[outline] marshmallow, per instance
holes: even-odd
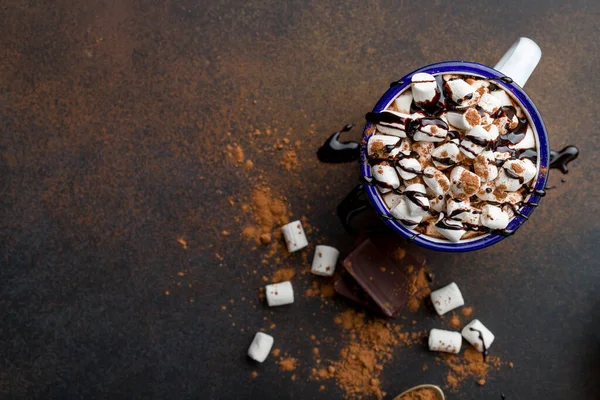
[[[420,141],[422,142],[415,142],[412,146],[412,150],[419,155],[418,159],[423,169],[430,164],[431,156],[432,151],[435,149],[435,144],[431,142],[426,142]]]
[[[270,352],[273,345],[274,339],[273,337],[269,335],[262,332],[257,332],[248,350],[248,356],[256,361],[261,363],[265,361]]]
[[[429,200],[426,195],[426,190],[424,185],[420,184],[411,184],[406,187],[404,194],[408,211],[411,217],[422,217],[428,214],[429,208]]]
[[[397,162],[396,170],[402,179],[409,180],[417,176],[413,171],[419,172],[419,174],[422,170],[420,162],[414,158],[403,158]]]
[[[322,245],[316,245],[315,252],[311,269],[311,272],[316,275],[325,276],[332,276],[334,273],[339,255],[339,251],[335,248],[330,246]]]
[[[500,100],[491,94],[485,93],[480,98],[478,102],[478,106],[482,109],[488,114],[493,114],[499,109],[501,105]]]
[[[483,325],[479,320],[475,319],[465,326],[462,331],[462,336],[470,343],[480,352],[484,353],[483,352],[490,348],[494,341],[495,337],[492,332]],[[483,339],[483,344],[482,341],[482,337]]]
[[[415,103],[419,104],[432,102],[439,94],[437,87],[437,83],[434,76],[427,73],[418,73],[413,75],[411,79],[412,85],[412,93]]]
[[[469,108],[463,112],[457,111],[450,111],[445,114],[449,124],[459,129],[464,130],[469,130],[476,126],[481,124],[481,117],[479,113],[475,108]]]
[[[462,335],[458,332],[449,331],[437,329],[431,329],[428,340],[429,350],[432,351],[448,352],[449,353],[458,354],[460,351],[462,343]]]
[[[388,189],[395,189],[399,187],[400,181],[395,169],[392,166],[385,162],[374,165],[371,168],[371,173],[377,184],[380,187]]]
[[[402,199],[402,195],[397,194],[398,193],[393,193],[388,193],[383,196],[382,196],[384,201],[386,205],[389,210],[393,209],[400,201]],[[400,185],[399,190],[404,190],[402,186],[401,187]]]
[[[456,166],[451,172],[450,175],[451,189],[453,194],[457,196],[464,195],[469,197],[477,193],[481,183],[479,176],[475,174],[460,166]]]
[[[445,121],[440,118],[436,118],[430,123],[425,124],[420,124],[413,137],[414,141],[435,142],[439,142],[444,141],[448,133],[448,126]]]
[[[522,159],[520,160],[510,160],[506,161],[500,170],[499,175],[496,181],[496,187],[500,190],[505,192],[508,191],[510,192],[518,190],[521,186],[531,181],[536,174],[536,167],[529,159]]]
[[[489,93],[498,100],[500,108],[501,107],[508,106],[512,106],[513,104],[511,99],[509,95],[503,90],[497,90]]]
[[[435,291],[431,292],[430,297],[436,311],[440,316],[448,312],[464,305],[464,300],[462,295],[456,283],[452,282],[452,283],[446,286]]]
[[[287,248],[290,253],[294,252],[306,247],[308,244],[308,242],[301,223],[299,220],[291,222],[281,228],[285,242],[286,242]]]
[[[438,169],[443,170],[453,166],[459,162],[461,157],[460,150],[457,144],[453,142],[448,142],[439,146],[432,151],[431,156],[433,163]]]
[[[452,220],[454,219],[445,218],[443,213],[441,213],[434,227],[437,231],[447,239],[452,242],[458,242],[462,236],[467,232],[464,227],[460,221]]]
[[[475,96],[475,91],[473,87],[467,83],[462,79],[453,79],[446,82],[445,86],[450,95],[451,99],[458,105],[463,106],[471,105],[472,101]]]
[[[535,146],[535,137],[533,131],[531,127],[527,127],[526,133],[524,137],[521,141],[516,144],[512,145],[509,145],[509,148],[518,150],[534,148]]]
[[[410,114],[410,109],[412,104],[413,98],[412,92],[411,90],[407,90],[398,96],[394,101],[397,110],[402,113]]]
[[[285,305],[290,304],[294,302],[294,294],[292,284],[288,281],[267,285],[265,288],[267,302],[270,307]]]
[[[385,110],[380,113],[383,120],[377,123],[376,127],[379,132],[389,135],[401,137],[403,138],[406,137],[406,125],[412,118],[411,114],[406,114],[393,111],[389,110]]]
[[[399,137],[386,135],[377,135],[377,134],[370,137],[367,146],[367,151],[369,158],[374,159],[385,159],[389,157],[392,157],[399,153],[400,151],[399,147],[394,147],[398,145],[401,139]],[[387,150],[391,147],[393,147],[391,150]]]
[[[495,164],[494,153],[491,151],[487,150],[480,153],[476,158],[473,165],[475,173],[480,177],[482,182],[486,182],[495,180],[498,175],[498,169]]]
[[[493,202],[502,203],[506,197],[506,193],[496,190],[495,181],[491,181],[483,183],[482,184],[476,195],[480,200],[485,201],[489,201]]]
[[[476,126],[469,131],[460,143],[460,148],[463,154],[470,158],[474,158],[483,151],[484,151],[487,146],[498,137],[498,129],[495,125],[491,125],[488,130],[487,130],[481,126]]]
[[[429,198],[430,208],[430,210],[432,210],[438,213],[446,212],[445,211],[445,203],[444,196],[440,195],[436,195],[432,190],[428,188],[427,190],[427,194]]]
[[[461,221],[465,218],[471,209],[470,202],[467,198],[449,198],[446,202],[446,213],[448,218],[450,218]]]
[[[450,182],[448,178],[440,171],[434,167],[430,166],[425,168],[424,172],[423,179],[426,185],[437,195],[444,195],[449,191],[450,187]]]
[[[499,207],[487,204],[482,209],[481,220],[481,224],[486,227],[495,230],[500,230],[504,229],[508,226],[509,220],[509,215]]]
[[[412,216],[409,210],[407,202],[405,197],[403,196],[402,200],[398,204],[397,206],[393,208],[390,212],[394,218],[400,222],[404,225],[411,229],[415,228],[422,220],[424,218],[421,216]]]

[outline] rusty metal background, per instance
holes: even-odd
[[[480,319],[497,334],[492,351],[516,367],[492,373],[483,388],[469,382],[449,399],[536,399],[596,399],[600,367],[599,334],[600,238],[598,106],[600,51],[600,3],[589,1],[470,2],[348,1],[127,0],[31,1],[2,0],[0,12],[0,398],[96,398],[331,399],[342,395],[331,381],[323,392],[308,376],[312,364],[310,334],[329,339],[330,346],[321,345],[323,357],[336,357],[341,336],[332,318],[348,304],[336,299],[326,303],[300,295],[313,279],[301,274],[295,283],[301,291],[293,308],[269,310],[257,301],[257,289],[279,264],[261,264],[265,250],[241,238],[240,231],[252,219],[240,209],[259,181],[287,198],[295,217],[305,215],[313,228],[312,241],[331,243],[347,253],[355,239],[343,231],[333,212],[337,203],[354,186],[358,173],[354,165],[323,165],[316,160],[315,151],[327,135],[349,122],[359,122],[391,81],[424,64],[451,59],[471,60],[493,65],[517,36],[529,36],[539,43],[544,57],[526,87],[545,119],[553,149],[576,143],[583,151],[563,183],[553,170],[550,185],[555,185],[528,223],[513,237],[480,252],[454,255],[427,254],[439,282],[457,281]],[[442,383],[445,371],[424,348],[400,349],[382,375],[384,390],[392,394],[418,383]],[[276,346],[300,359],[295,382],[271,360],[256,368],[244,356],[254,331],[273,323]],[[288,172],[280,163],[283,154],[270,148],[284,140],[301,142],[296,152],[299,165]],[[229,156],[228,145],[240,144],[254,168],[239,167]],[[430,314],[421,314],[418,326],[424,330],[440,323]],[[307,259],[296,253],[282,263],[305,269]],[[347,135],[358,139],[360,128]]]

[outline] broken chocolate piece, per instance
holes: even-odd
[[[391,317],[395,317],[401,310],[409,299],[407,288],[409,283],[406,272],[379,250],[371,240],[367,239],[354,250],[343,262],[344,267],[357,283],[366,293],[381,309],[384,314]]]
[[[367,294],[358,284],[354,278],[348,272],[343,272],[335,278],[334,289],[336,293],[370,310],[380,314],[384,313],[383,311]]]

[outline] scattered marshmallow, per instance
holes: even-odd
[[[437,83],[434,76],[427,73],[418,73],[413,75],[411,79],[412,85],[412,93],[415,103],[419,104],[432,102],[438,94]]]
[[[490,348],[495,339],[495,337],[491,331],[487,328],[477,319],[475,319],[465,326],[462,331],[462,336],[478,350],[478,351],[483,353],[486,350]],[[480,336],[480,332],[483,339],[483,344]]]
[[[460,143],[461,150],[464,155],[470,158],[474,158],[483,151],[486,149],[487,144],[495,140],[499,134],[498,128],[494,125],[490,125],[488,130],[482,126],[478,125],[471,129],[466,135]]]
[[[404,225],[411,229],[415,228],[422,220],[424,216],[414,216],[410,213],[407,202],[404,195],[400,202],[390,211],[393,217]]]
[[[411,90],[407,90],[398,96],[394,101],[394,103],[398,111],[402,113],[410,114],[410,110],[413,99],[412,91]]]
[[[392,166],[385,162],[374,165],[371,168],[371,172],[374,179],[375,179],[378,186],[389,189],[395,189],[399,187],[400,181],[395,169]]]
[[[456,103],[461,106],[466,105],[470,105],[468,101],[473,99],[475,93],[474,88],[462,79],[453,79],[446,82],[445,86],[450,95],[451,99]]]
[[[478,105],[484,111],[489,114],[495,113],[500,107],[500,100],[496,97],[490,94],[486,93],[479,98]]]
[[[509,220],[509,215],[505,212],[499,207],[492,205],[487,204],[482,209],[481,220],[481,224],[486,227],[492,229],[496,230],[500,230],[504,229],[508,226]]]
[[[457,196],[465,195],[470,197],[475,194],[478,190],[481,184],[479,176],[472,172],[460,166],[456,166],[451,172],[450,175],[451,189],[453,194]]]
[[[369,158],[374,159],[384,159],[389,156],[393,157],[395,155],[401,151],[398,147],[394,147],[390,152],[387,148],[389,146],[397,146],[401,139],[397,136],[381,135],[376,135],[370,136],[367,146],[367,151]]]
[[[464,300],[462,295],[456,283],[452,282],[452,283],[444,287],[434,291],[429,295],[436,311],[440,316],[448,312],[464,305]]]
[[[447,239],[452,242],[458,242],[460,239],[466,232],[462,223],[462,222],[447,218],[441,213],[438,220],[434,226],[435,229]]]
[[[265,289],[267,302],[270,307],[285,305],[290,304],[294,302],[294,295],[293,288],[290,281],[285,281],[265,286]]]
[[[420,184],[411,184],[406,187],[404,196],[406,200],[407,209],[411,216],[412,217],[422,217],[428,214],[429,210],[429,201],[426,195],[426,190],[424,185]],[[406,195],[406,192],[411,193],[411,197]]]
[[[414,158],[403,158],[397,162],[397,166],[396,169],[401,178],[405,180],[409,180],[417,176],[417,174],[411,171],[421,172],[422,170],[420,162]]]
[[[459,129],[464,130],[469,130],[476,126],[481,125],[481,117],[479,113],[475,108],[469,108],[463,112],[457,111],[450,111],[445,114],[449,124]]]
[[[297,251],[306,247],[308,243],[306,236],[301,223],[299,220],[291,222],[281,228],[285,242],[286,242],[287,248],[290,253]]]
[[[449,191],[450,187],[450,182],[446,175],[434,167],[430,166],[425,168],[424,172],[423,179],[426,185],[437,195],[444,195]]]
[[[428,343],[430,351],[435,351],[446,352],[455,354],[459,354],[462,344],[462,335],[458,332],[449,331],[437,329],[431,329],[429,336]]]
[[[270,352],[274,342],[274,338],[271,336],[262,332],[257,332],[248,350],[248,356],[254,360],[261,363],[265,361],[268,356]]]
[[[337,263],[339,255],[339,251],[335,248],[330,246],[322,245],[316,245],[315,252],[311,269],[311,272],[316,275],[325,276],[333,276]]]
[[[449,168],[453,166],[459,162],[461,157],[460,150],[457,144],[453,142],[448,142],[439,146],[432,151],[431,155],[433,163],[438,169],[443,170]]]

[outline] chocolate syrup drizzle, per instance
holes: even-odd
[[[358,160],[360,155],[360,147],[359,143],[353,141],[347,142],[340,142],[339,138],[342,132],[349,132],[355,124],[346,124],[340,131],[333,133],[317,151],[317,156],[320,161],[328,163],[343,163]]]
[[[568,174],[568,163],[569,163],[577,158],[579,154],[579,150],[576,146],[570,145],[565,147],[561,150],[557,152],[552,150],[550,153],[550,168],[558,169],[564,174]]]
[[[473,331],[478,333],[478,337],[481,341],[483,349],[483,357],[485,363],[488,355],[488,350],[485,344],[483,336],[481,331],[476,329],[472,327],[471,326],[468,330]]]

